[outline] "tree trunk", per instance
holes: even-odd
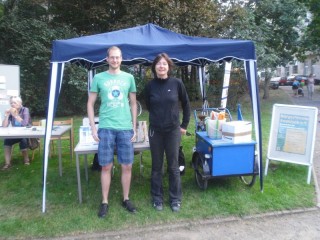
[[[271,71],[266,70],[265,73],[264,89],[264,91],[263,99],[269,99],[269,87],[272,73],[271,72]]]
[[[269,99],[269,85],[270,79],[265,79],[264,86],[264,92],[263,99]]]

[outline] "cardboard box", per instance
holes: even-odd
[[[222,125],[222,139],[236,143],[250,142],[252,139],[252,123],[248,121],[230,121],[232,122],[227,122]]]

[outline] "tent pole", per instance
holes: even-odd
[[[47,177],[48,159],[49,146],[51,135],[53,120],[53,116],[52,118],[53,113],[53,109],[54,105],[50,103],[54,102],[55,95],[55,91],[52,91],[52,89],[56,89],[57,78],[58,70],[58,63],[52,63],[51,70],[51,78],[49,96],[48,112],[47,115],[45,131],[44,147],[43,166],[43,188],[42,209],[43,214],[46,210],[46,181]]]
[[[94,73],[92,69],[88,71],[88,77],[87,75],[88,81],[88,85],[87,83],[88,89],[87,88],[88,91],[88,96],[90,91],[90,90],[93,79]]]
[[[45,133],[44,142],[43,168],[43,186],[42,209],[43,214],[46,210],[46,188],[47,172],[48,166],[49,146],[50,142],[53,123],[54,116],[56,109],[58,98],[61,89],[64,67],[64,63],[61,63],[53,62],[51,67],[50,84],[49,96],[48,109],[46,121]],[[59,84],[59,89],[58,87]]]
[[[200,88],[202,97],[202,101],[203,105],[202,108],[207,108],[209,107],[206,94],[206,82],[207,80],[205,76],[205,67],[203,66],[202,65],[199,69],[199,74]]]
[[[260,183],[260,191],[263,192],[263,176],[262,155],[262,146],[261,125],[261,120],[260,111],[259,104],[260,106],[259,95],[259,91],[257,83],[256,61],[252,60],[248,60],[250,61],[245,61],[245,68],[247,77],[250,83],[251,89],[252,111],[253,109],[254,123],[255,131],[257,146],[257,156],[259,169]]]
[[[228,92],[230,79],[232,63],[231,61],[229,62],[225,62],[225,66],[224,77],[223,86],[221,96],[221,103],[220,107],[225,108],[226,108],[227,104]]]
[[[202,100],[202,104],[204,102],[203,87],[202,75],[202,71],[201,67],[198,67],[198,73],[199,79],[200,89]]]

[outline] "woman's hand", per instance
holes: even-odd
[[[8,117],[11,113],[11,107],[9,110],[8,108],[5,112],[5,116]]]
[[[10,113],[13,117],[17,117],[18,115],[18,110],[16,108],[12,108],[10,109]]]
[[[186,129],[180,128],[181,135],[186,135],[187,131]]]

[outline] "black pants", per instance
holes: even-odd
[[[181,140],[180,126],[172,131],[168,132],[163,132],[155,131],[150,127],[149,134],[149,138],[152,161],[151,189],[151,194],[153,202],[159,202],[163,203],[163,195],[162,170],[164,158],[164,152],[166,154],[169,176],[169,199],[170,203],[175,202],[181,202],[182,195],[180,173],[179,168],[178,157]]]

